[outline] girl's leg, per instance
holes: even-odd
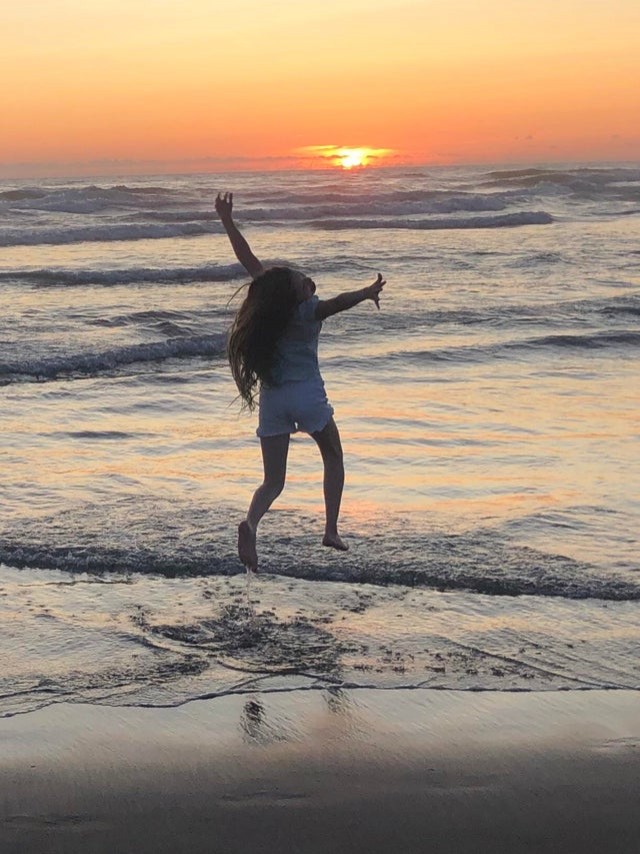
[[[290,436],[288,433],[267,437],[261,437],[261,444],[264,472],[264,480],[255,492],[247,514],[246,520],[241,523],[238,530],[238,551],[240,559],[247,568],[254,571],[257,569],[258,561],[256,546],[256,530],[261,519],[274,501],[281,493],[285,484],[287,460]]]
[[[344,481],[343,453],[339,433],[332,416],[324,429],[312,434],[320,450],[324,465],[324,491],[326,518],[325,534],[323,540],[323,545],[346,551],[348,547],[339,536],[337,526]]]

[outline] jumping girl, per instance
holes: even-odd
[[[324,493],[326,520],[323,545],[344,551],[349,549],[338,534],[338,519],[344,482],[343,456],[340,438],[326,394],[318,363],[318,340],[323,319],[371,299],[379,309],[379,297],[385,282],[379,273],[374,283],[357,291],[344,293],[328,300],[320,300],[315,294],[316,284],[301,272],[288,267],[263,268],[235,224],[232,215],[233,193],[217,195],[215,206],[237,258],[252,278],[247,295],[239,309],[230,331],[228,342],[228,355],[232,373],[245,407],[252,411],[259,397],[259,421],[257,434],[260,438],[265,478],[255,492],[245,519],[238,528],[238,551],[240,559],[247,569],[255,571],[258,565],[256,535],[258,523],[284,488],[290,435],[299,430],[309,433],[318,445],[324,463]]]

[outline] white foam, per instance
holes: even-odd
[[[226,339],[224,332],[212,335],[172,338],[168,340],[115,348],[97,353],[87,352],[68,355],[0,364],[0,377],[14,379],[25,377],[53,379],[59,376],[79,373],[94,375],[114,370],[125,365],[160,361],[172,358],[199,357],[209,357],[221,355],[224,351]]]
[[[44,286],[49,285],[53,286],[112,285],[143,283],[228,281],[246,274],[241,265],[237,263],[224,265],[212,264],[189,267],[135,267],[116,269],[73,269],[69,268],[11,269],[0,271],[0,281],[24,282]]]
[[[51,244],[58,245],[85,242],[95,242],[132,241],[150,239],[163,239],[177,237],[198,236],[215,233],[222,233],[222,226],[213,223],[149,224],[132,223],[91,226],[74,226],[55,228],[0,228],[0,246],[9,246]]]

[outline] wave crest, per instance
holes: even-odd
[[[447,230],[452,229],[473,229],[514,227],[532,225],[544,225],[553,223],[553,216],[543,211],[524,211],[492,216],[482,217],[436,218],[421,220],[399,218],[356,220],[350,219],[316,220],[309,223],[317,229],[336,230],[367,229]]]
[[[115,285],[143,283],[180,283],[229,281],[247,274],[239,263],[223,265],[213,264],[190,267],[171,267],[167,268],[139,267],[106,270],[90,269],[46,268],[27,270],[0,270],[0,281],[21,282],[42,287],[52,286]]]
[[[222,226],[211,223],[197,223],[189,222],[180,224],[121,224],[86,226],[73,226],[57,228],[4,229],[0,230],[0,246],[43,245],[43,244],[62,245],[85,242],[99,242],[132,241],[178,237],[190,237],[216,233],[222,233]]]
[[[121,347],[96,353],[82,353],[0,364],[0,379],[9,382],[26,377],[36,379],[55,379],[62,376],[82,374],[93,375],[112,371],[131,364],[157,362],[172,358],[205,357],[214,357],[224,353],[226,340],[224,333],[210,335],[173,338],[169,340]]]

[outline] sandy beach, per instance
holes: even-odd
[[[121,708],[61,703],[38,711],[5,719],[0,723],[2,807],[0,850],[5,854],[100,854],[275,852],[446,852],[450,854],[539,852],[633,854],[640,849],[640,816],[637,805],[640,770],[640,699],[635,692],[615,691],[516,693],[479,693],[418,690],[322,690],[231,695],[167,709]]]

